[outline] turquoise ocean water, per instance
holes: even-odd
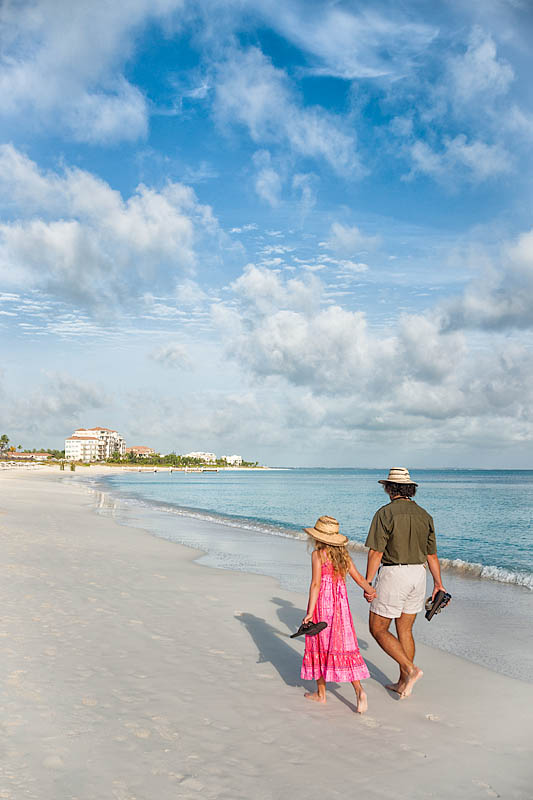
[[[105,479],[108,486],[133,499],[179,513],[225,522],[240,527],[274,535],[299,536],[301,527],[312,525],[318,516],[325,514],[337,517],[345,534],[355,543],[363,544],[374,511],[388,500],[377,480],[385,475],[384,470],[342,469],[291,469],[266,471],[224,471],[213,473],[124,472]],[[447,569],[503,583],[511,583],[533,590],[533,471],[446,470],[412,470],[412,476],[419,484],[416,500],[433,515],[437,532],[439,555]]]

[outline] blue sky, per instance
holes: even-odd
[[[0,426],[17,445],[58,447],[77,425],[118,428],[130,444],[147,444],[161,450],[234,452],[271,464],[380,466],[385,465],[531,467],[533,365],[532,360],[533,293],[531,40],[533,13],[527,0],[431,3],[198,0],[131,0],[113,7],[101,0],[89,5],[40,0],[5,4],[0,18],[3,46],[0,61],[0,317],[3,347],[0,378]]]

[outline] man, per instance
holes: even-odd
[[[413,500],[417,487],[406,468],[391,468],[386,480],[379,480],[391,501],[377,511],[372,521],[366,543],[369,548],[366,578],[370,584],[379,570],[375,588],[375,596],[365,594],[367,601],[371,603],[369,625],[371,634],[386,653],[398,663],[400,670],[399,681],[386,687],[398,693],[402,699],[410,695],[415,682],[424,674],[414,663],[415,647],[412,630],[417,613],[424,607],[426,587],[426,561],[434,581],[432,600],[438,591],[444,589],[442,584],[432,517]],[[397,637],[389,631],[391,619],[395,620]]]

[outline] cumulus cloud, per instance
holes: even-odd
[[[215,111],[220,121],[229,124],[239,123],[247,128],[252,141],[262,144],[270,142],[287,145],[299,156],[323,159],[338,171],[356,169],[358,165],[355,153],[355,142],[353,134],[343,130],[343,124],[340,119],[318,107],[304,107],[295,93],[285,72],[275,67],[269,59],[256,46],[244,50],[232,50],[224,62],[216,66]]]
[[[462,296],[450,301],[444,306],[445,312],[443,327],[449,330],[475,328],[490,330],[533,329],[533,230],[520,235],[516,241],[503,249],[501,262],[497,268],[492,265],[468,285]]]
[[[236,303],[216,306],[213,312],[229,354],[246,373],[255,375],[258,382],[271,381],[270,387],[282,388],[297,406],[300,395],[307,399],[300,409],[300,425],[316,424],[349,436],[351,431],[364,438],[397,435],[403,427],[413,439],[422,443],[460,441],[462,435],[476,439],[480,435],[483,418],[486,425],[509,421],[509,437],[533,438],[533,414],[526,401],[533,386],[533,369],[528,348],[497,342],[489,351],[481,351],[471,345],[464,332],[445,328],[445,313],[439,306],[425,314],[405,314],[383,335],[369,328],[365,313],[325,304],[325,291],[316,275],[307,291],[311,302],[301,304],[301,297],[306,288],[306,280],[299,281],[298,291],[293,292],[294,284],[276,272],[249,266],[246,273],[232,284]]]
[[[334,221],[331,227],[330,233],[330,237],[327,244],[337,253],[349,257],[354,255],[360,252],[375,249],[380,243],[380,237],[364,234],[358,226],[346,226]]]
[[[44,289],[60,297],[88,306],[96,306],[106,303],[117,304],[134,295],[141,285],[172,287],[179,276],[193,271],[196,263],[195,244],[203,235],[210,236],[218,231],[209,207],[199,204],[192,189],[178,183],[169,183],[159,191],[141,184],[126,201],[104,181],[81,169],[67,169],[61,173],[40,171],[36,164],[9,145],[0,148],[0,191],[8,206],[12,221],[0,223],[0,272],[7,286]]]
[[[147,127],[147,103],[140,91],[126,80],[122,71],[125,61],[131,54],[138,31],[150,21],[168,21],[183,5],[182,0],[134,0],[128,3],[127,14],[121,5],[99,0],[90,3],[67,3],[62,0],[24,0],[14,4],[4,4],[2,11],[3,58],[0,64],[0,92],[2,96],[1,114],[16,118],[21,125],[29,118],[51,127],[67,130],[75,140],[90,142],[105,142],[135,139],[146,134]]]

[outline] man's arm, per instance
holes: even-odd
[[[368,554],[367,565],[366,578],[367,582],[371,584],[377,572],[382,560],[383,553],[369,548]]]
[[[434,586],[432,594],[432,601],[439,590],[444,590],[441,578],[440,564],[436,553],[432,554],[428,554],[427,557],[428,566],[434,581]]]

